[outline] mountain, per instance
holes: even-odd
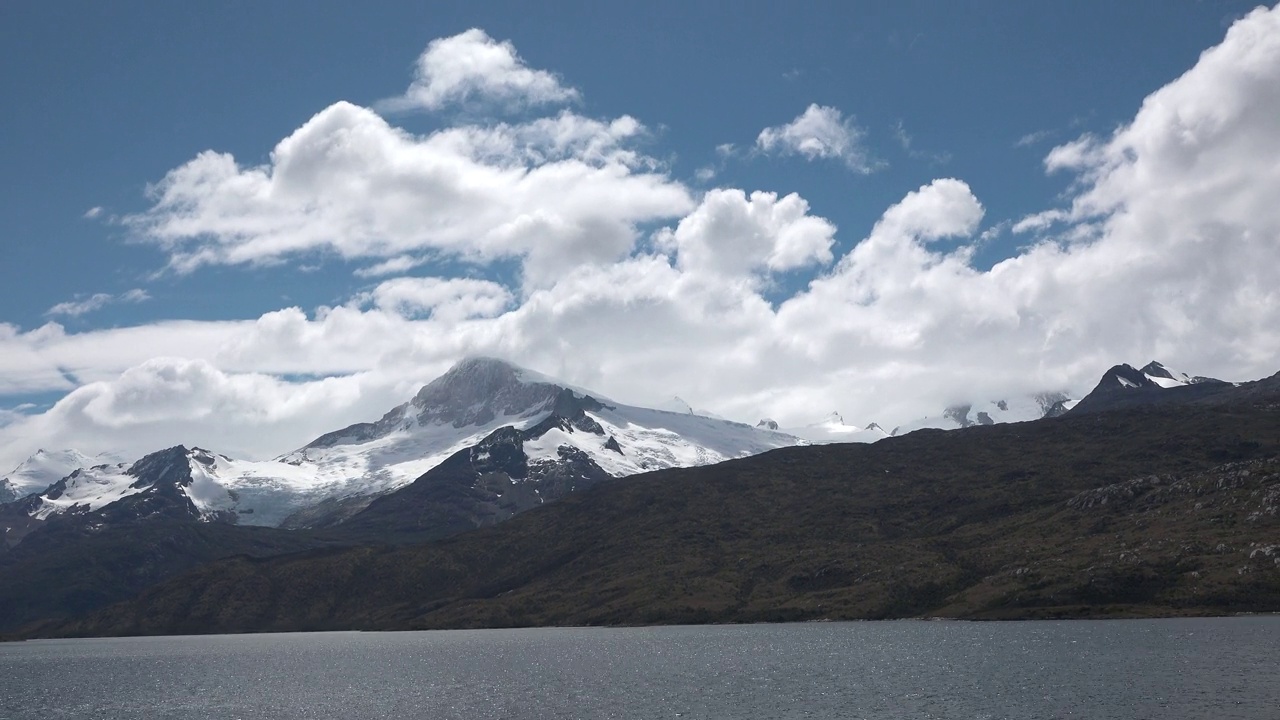
[[[4,532],[0,569],[0,610],[14,608],[0,623],[0,629],[41,615],[89,610],[198,563],[236,551],[268,556],[276,551],[364,541],[382,543],[437,538],[504,521],[514,515],[600,483],[651,468],[706,464],[800,442],[794,437],[708,417],[639,408],[598,400],[593,395],[497,360],[481,358],[464,361],[379,420],[330,433],[277,461],[243,462],[199,448],[177,446],[148,455],[137,462],[77,468],[39,494],[0,507],[0,527]],[[56,587],[60,572],[75,575],[75,594],[64,596]],[[276,524],[292,514],[291,530],[239,526]],[[110,573],[76,569],[86,557],[94,559],[85,567],[111,567]],[[118,575],[135,560],[148,569]],[[323,536],[296,528],[325,527]]]
[[[291,517],[284,525],[292,527],[328,525],[351,516],[379,496],[407,485],[461,452],[479,458],[477,447],[501,430],[513,431],[500,436],[508,441],[518,436],[524,460],[542,466],[564,462],[575,464],[586,458],[608,477],[621,477],[650,470],[708,464],[800,442],[788,435],[693,413],[683,404],[679,413],[624,405],[494,358],[466,359],[420,390],[410,402],[393,409],[376,422],[359,424],[322,436],[305,447],[281,458],[282,462],[346,485],[329,495],[334,500]],[[524,479],[518,472],[508,478]]]
[[[923,418],[897,426],[891,433],[896,436],[922,429],[934,429],[951,430],[976,426],[1023,422],[1059,416],[1075,405],[1067,394],[1059,392],[1044,392],[1031,395],[978,403],[953,405],[945,409],[941,415]]]
[[[1231,388],[1233,384],[1220,380],[1171,371],[1159,362],[1153,361],[1141,369],[1137,369],[1127,364],[1116,365],[1108,370],[1093,390],[1071,409],[1071,413],[1082,414],[1123,408],[1184,402],[1211,397]]]
[[[190,450],[180,446],[149,454],[134,463],[102,464],[74,470],[41,492],[0,507],[0,527],[4,532],[4,545],[14,546],[50,519],[76,520],[95,527],[126,525],[142,520],[156,519],[235,522],[234,515],[218,507],[217,500],[226,492],[201,471],[203,464],[213,461],[208,453],[200,449]]]
[[[226,494],[203,470],[216,461],[207,451],[177,446],[152,453],[131,464],[100,465],[76,469],[43,492],[0,506],[0,530],[4,530],[0,556],[0,629],[12,629],[34,619],[80,614],[131,596],[147,587],[204,562],[232,555],[268,556],[331,544],[308,533],[234,526],[236,516],[219,505]]]
[[[1280,603],[1280,382],[1280,375],[1157,406],[1141,405],[1014,424],[977,425],[951,432],[925,430],[872,443],[792,447],[703,467],[664,470],[600,484],[497,525],[421,546],[356,548],[262,559],[230,558],[209,564],[88,617],[41,631],[49,636],[266,631],[734,622],[936,616],[965,618],[1114,617],[1276,611]]]
[[[794,436],[696,414],[639,408],[597,399],[589,391],[567,387],[497,360],[478,358],[459,365],[434,386],[427,386],[411,404],[418,414],[386,427],[399,428],[475,421],[494,423],[500,409],[506,424],[441,460],[407,486],[370,500],[366,510],[335,503],[333,517],[307,513],[307,527],[330,527],[343,536],[366,538],[401,536],[430,539],[501,522],[519,513],[610,479],[662,468],[707,465],[801,442]],[[365,439],[386,429],[344,434]],[[493,408],[491,398],[519,398]],[[413,442],[411,431],[400,442]]]
[[[597,403],[562,401],[553,414],[524,431],[507,425],[495,431],[475,445],[459,451],[409,485],[373,500],[367,507],[329,527],[335,535],[346,539],[379,542],[437,539],[502,522],[523,512],[614,478],[580,446],[599,444],[604,429],[585,413],[583,405],[600,409]],[[621,449],[611,436],[603,442],[620,455]],[[586,436],[585,443],[574,436]]]
[[[0,481],[0,503],[7,502],[35,493],[39,493],[77,469],[123,462],[123,458],[113,453],[104,453],[91,456],[73,449],[58,451],[48,451],[41,449],[15,468]]]
[[[526,432],[551,418],[584,411],[591,419],[578,430],[549,431],[523,441],[532,462],[559,462],[561,445],[584,454],[609,477],[619,477],[649,470],[717,462],[800,442],[791,436],[697,414],[690,410],[667,412],[618,404],[498,359],[480,357],[462,361],[375,422],[356,424],[321,436],[304,447],[270,461],[245,461],[197,448],[186,452],[191,479],[183,491],[202,517],[214,516],[244,525],[302,527],[332,525],[354,515],[378,497],[408,485],[455,454],[473,447],[504,427]],[[119,460],[109,465],[71,450],[57,455],[41,451],[9,475],[22,491],[37,493],[68,476],[68,486],[43,495],[39,508],[30,511],[39,519],[74,508],[79,512],[98,508],[141,491]]]
[[[801,427],[783,429],[781,431],[800,438],[808,442],[817,444],[851,442],[864,443],[875,442],[891,435],[874,422],[862,427],[847,424],[839,412],[833,411],[822,421]],[[761,420],[761,427],[771,422],[776,430],[778,424],[768,420]]]
[[[923,429],[953,430],[975,426],[1028,421],[1055,417],[1063,414],[1075,404],[1067,394],[1059,392],[1045,392],[1023,397],[978,403],[954,405],[946,408],[940,415],[922,418],[897,426],[890,432],[873,422],[863,426],[847,424],[839,411],[834,411],[821,421],[804,426],[780,428],[777,422],[769,419],[761,420],[756,427],[768,428],[798,437],[810,443],[821,444],[846,442],[869,443]]]

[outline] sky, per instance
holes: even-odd
[[[466,355],[495,355],[623,402],[652,406],[676,397],[731,419],[803,426],[838,410],[849,423],[893,426],[963,403],[1045,391],[1087,392],[1110,365],[1158,360],[1185,372],[1243,381],[1276,373],[1280,336],[1280,10],[1233,1],[1008,3],[984,2],[640,3],[66,2],[0,4],[0,176],[0,467],[12,467],[39,447],[140,453],[183,442],[250,459],[277,456],[339,426],[375,419]]]

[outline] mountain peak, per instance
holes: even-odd
[[[1072,412],[1083,413],[1128,406],[1170,402],[1174,400],[1191,397],[1188,392],[1197,394],[1212,393],[1218,388],[1228,384],[1216,379],[1201,377],[1191,377],[1186,374],[1172,371],[1158,361],[1152,361],[1139,370],[1128,364],[1118,364],[1109,369],[1095,388],[1073,408]],[[1164,394],[1165,390],[1177,390],[1172,395]],[[1194,385],[1197,389],[1191,390]]]
[[[1140,370],[1142,374],[1155,377],[1159,377],[1171,379],[1177,379],[1175,376],[1168,368],[1158,361],[1153,360]]]
[[[421,389],[410,404],[418,410],[419,424],[438,423],[449,423],[457,427],[486,424],[501,415],[525,416],[554,402],[563,386],[536,377],[511,363],[491,357],[473,357],[461,361],[444,374]]]

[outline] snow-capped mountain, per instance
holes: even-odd
[[[656,469],[707,464],[801,442],[790,435],[692,413],[686,404],[680,413],[625,405],[494,358],[466,359],[423,388],[410,402],[393,409],[376,422],[359,424],[326,435],[280,460],[335,483],[345,483],[345,488],[329,495],[336,498],[351,496],[371,497],[410,483],[451,456],[473,446],[503,427],[531,434],[522,439],[523,451],[530,462],[558,461],[566,451],[581,452],[612,478]],[[568,419],[569,424],[540,427],[550,418]]]
[[[1094,412],[1128,406],[1155,404],[1185,399],[1195,395],[1210,393],[1230,384],[1220,380],[1173,371],[1157,361],[1152,361],[1139,370],[1128,364],[1115,365],[1107,371],[1094,389],[1071,410],[1077,413]]]
[[[1185,373],[1173,371],[1157,361],[1153,361],[1138,371],[1147,379],[1165,389],[1181,386],[1210,383],[1221,383],[1222,381],[1201,376],[1191,376]]]
[[[14,545],[51,518],[75,519],[95,527],[153,519],[236,522],[235,514],[225,509],[227,491],[200,470],[211,458],[205,451],[178,446],[152,453],[133,463],[102,464],[76,469],[41,492],[0,507],[0,525],[6,545]]]
[[[6,502],[40,492],[78,469],[123,462],[124,458],[112,453],[103,453],[96,455],[90,455],[71,449],[56,451],[48,451],[41,449],[21,463],[0,481],[0,502]]]
[[[668,467],[708,464],[802,442],[791,435],[686,412],[670,412],[624,405],[493,358],[474,358],[461,362],[374,423],[361,423],[327,434],[300,449],[270,461],[245,461],[197,448],[164,450],[178,474],[178,491],[203,519],[235,520],[242,524],[278,526],[297,513],[304,518],[290,525],[309,524],[335,511],[341,518],[359,511],[374,498],[409,484],[456,453],[471,448],[504,427],[523,433],[520,450],[533,466],[547,465],[580,454],[612,478]],[[88,463],[81,453],[57,466],[44,455],[23,464],[46,469],[42,488],[49,487],[29,513],[40,520],[61,512],[93,512],[147,491],[152,486],[140,480],[132,465]],[[34,469],[21,477],[35,478]]]
[[[1066,394],[1059,392],[1047,392],[1031,395],[978,403],[956,405],[946,408],[941,415],[923,418],[897,426],[891,433],[894,437],[925,428],[949,430],[981,425],[991,425],[1003,423],[1024,422],[1062,415],[1076,403]]]
[[[874,422],[864,426],[846,424],[842,415],[838,411],[834,411],[821,421],[800,427],[780,429],[775,421],[767,419],[761,420],[756,427],[771,428],[798,437],[810,443],[820,444],[854,442],[865,443],[875,442],[891,435]]]
[[[854,442],[868,443],[922,429],[952,430],[978,425],[1028,421],[1061,415],[1073,406],[1074,402],[1064,393],[1050,392],[1003,400],[956,405],[947,408],[939,415],[922,418],[896,426],[892,431],[887,431],[877,423],[873,422],[863,426],[848,424],[838,411],[834,411],[821,421],[799,427],[779,427],[778,423],[769,419],[761,420],[756,427],[777,430],[815,444]]]

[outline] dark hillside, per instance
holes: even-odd
[[[234,556],[263,556],[297,552],[324,544],[310,533],[175,520],[162,520],[103,527],[74,517],[51,521],[18,546],[0,554],[0,631],[11,631],[29,623],[72,617],[131,597],[150,586],[212,560]]]

